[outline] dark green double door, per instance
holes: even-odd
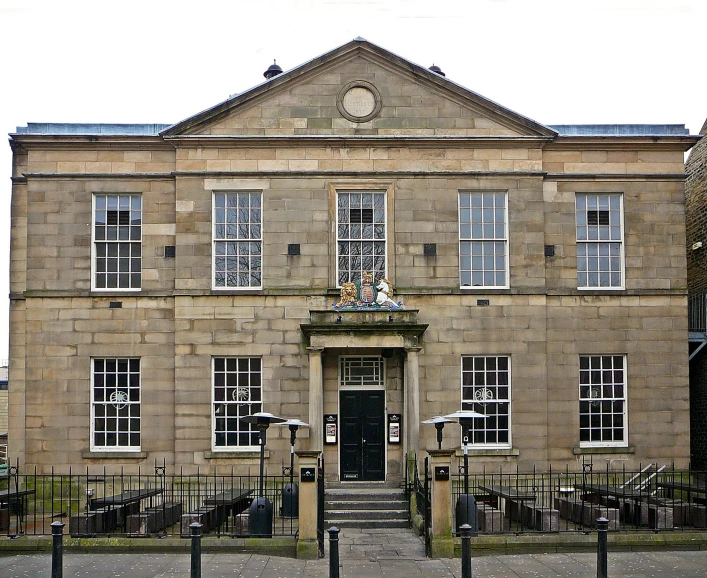
[[[385,457],[385,392],[381,390],[369,391],[340,391],[341,452],[341,481],[381,481],[385,479],[384,461]]]

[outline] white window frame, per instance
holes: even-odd
[[[374,267],[370,269],[363,268],[363,263],[361,263],[360,273],[369,272],[373,274],[375,284],[379,281],[381,274],[384,278],[388,278],[388,252],[389,248],[388,239],[389,235],[387,218],[388,220],[388,191],[376,188],[374,189],[336,189],[334,213],[335,215],[335,231],[334,235],[336,250],[335,275],[336,279],[336,287],[340,288],[342,284],[340,276],[340,257],[345,257],[340,252],[340,243],[349,243],[349,247],[359,240],[349,235],[347,238],[340,235],[341,230],[340,225],[346,225],[340,222],[339,207],[339,201],[340,195],[365,194],[378,194],[382,195],[383,201],[383,206],[377,209],[383,211],[382,223],[376,223],[375,218],[375,205],[373,217],[374,222],[371,224],[375,235],[375,224],[382,224],[384,227],[384,234],[382,239],[365,239],[361,237],[360,242],[382,242],[384,247],[384,264],[382,272],[376,271]],[[347,281],[360,282],[360,279],[355,279],[351,274]],[[374,248],[373,262],[375,263],[375,250]],[[348,271],[350,275],[352,271],[349,267]]]
[[[575,229],[577,256],[577,289],[582,290],[598,290],[602,291],[625,290],[624,197],[622,193],[575,193]],[[588,252],[592,247],[597,251],[598,268],[590,272],[588,265],[586,269],[587,280],[585,285],[580,283],[580,276],[586,273],[580,271],[580,259],[590,259],[580,255],[580,246],[584,246]],[[609,214],[609,224],[588,225],[583,222],[588,219],[589,210],[602,212],[602,197],[607,200],[606,210]],[[601,285],[601,266],[602,260],[608,260],[609,285]],[[618,217],[612,219],[612,199],[618,199]],[[611,270],[611,260],[619,258],[619,271]],[[611,284],[611,274],[620,274],[620,282],[615,285]],[[597,274],[597,284],[589,284],[590,274]],[[611,255],[612,245],[618,245],[618,255]],[[584,208],[580,209],[580,198],[584,198]],[[598,208],[588,209],[590,199],[594,200],[591,205]],[[609,255],[599,255],[602,250],[608,251]],[[620,230],[616,240],[616,228]],[[597,238],[579,238],[584,236]],[[596,231],[589,227],[597,227]]]
[[[461,409],[469,409],[493,417],[488,411],[489,405],[494,403],[507,405],[507,428],[498,428],[498,421],[495,428],[489,426],[493,423],[487,418],[475,418],[472,429],[474,432],[478,426],[480,431],[507,431],[508,442],[500,442],[474,443],[473,436],[469,443],[471,448],[498,449],[508,449],[512,447],[512,388],[511,355],[462,355],[460,365]],[[477,384],[473,373],[477,373],[476,367],[476,360],[484,359],[484,369],[477,371],[484,374],[484,384]],[[498,387],[507,387],[507,399],[503,398],[499,401],[498,394]],[[488,383],[489,371],[494,371],[496,375],[495,385]],[[503,372],[507,373],[507,384],[499,383],[498,375]],[[498,362],[501,358],[506,359],[507,369],[503,370],[498,369]],[[487,367],[489,359],[495,359],[496,370],[489,370]],[[465,398],[465,389],[473,392],[474,402]],[[471,371],[465,369],[465,360],[471,360],[474,367]],[[465,374],[471,374],[471,383],[465,384]],[[499,412],[494,415],[498,417],[504,415]],[[462,440],[466,433],[462,432]]]
[[[579,387],[578,391],[579,407],[579,426],[580,448],[605,447],[628,447],[628,406],[627,391],[628,387],[627,378],[628,371],[626,355],[617,354],[596,354],[586,355],[579,355]],[[613,411],[606,416],[622,415],[622,440],[594,440],[582,441],[582,405],[587,403],[591,420],[592,410],[597,408],[597,414],[601,422],[604,415],[602,408],[604,403],[615,403],[618,402],[623,403],[623,411],[619,413]],[[614,358],[621,358],[623,379],[621,384],[623,391],[623,396],[605,395],[604,386],[615,387],[618,383],[612,374],[611,384],[604,381],[605,373],[610,372],[615,373],[614,364]],[[592,359],[599,360],[599,367],[593,370],[601,373],[599,383],[593,382],[592,369]],[[612,358],[612,369],[604,369],[604,358]],[[588,370],[582,370],[582,358],[588,358],[590,366]],[[582,372],[587,372],[588,383],[583,383]],[[594,426],[590,423],[586,429],[590,431],[598,426],[602,430],[602,425]],[[590,389],[589,398],[585,393],[586,388]]]
[[[142,410],[141,406],[142,386],[142,367],[140,358],[128,357],[111,357],[91,358],[90,381],[90,450],[98,452],[134,452],[141,451],[142,441]],[[96,428],[96,419],[119,419],[138,420],[139,428],[137,432],[140,439],[140,444],[134,445],[118,445],[120,435],[126,433],[130,436],[132,423],[128,424],[128,430],[121,432],[117,423],[115,428],[116,438],[116,445],[101,444],[96,444],[96,436],[102,434],[109,435],[107,424],[100,432]],[[114,392],[108,393],[108,387],[104,385],[108,399],[101,401],[95,402],[97,383],[96,363],[101,361],[104,363],[104,368],[106,363],[112,361],[116,362],[116,386]],[[136,406],[140,409],[138,416],[123,416],[109,417],[96,415],[98,406],[106,407],[113,406],[119,412],[127,407],[130,415],[130,408]],[[122,361],[128,361],[127,378],[127,387],[118,387],[118,377],[121,373],[117,366]],[[130,400],[131,391],[137,389],[137,400]],[[130,375],[137,375],[137,387],[131,383]],[[131,367],[134,361],[138,364],[137,372],[133,371]],[[103,376],[109,373],[104,369]]]
[[[219,452],[243,452],[259,450],[259,433],[256,427],[242,422],[241,418],[254,413],[263,411],[263,358],[259,356],[216,356],[212,357],[211,372],[212,377],[211,392],[211,443],[212,451]],[[241,388],[246,388],[245,384],[241,385],[240,378],[236,378],[237,384],[228,386],[226,374],[240,374],[242,369],[228,370],[228,360],[235,360],[236,366],[238,366],[240,360],[247,360],[249,365],[247,374],[259,373],[260,400],[252,402],[236,399],[228,399],[230,390],[230,396],[238,396]],[[234,419],[237,430],[229,430],[236,435],[248,435],[251,443],[242,445],[217,445],[217,419]],[[224,360],[225,400],[217,399],[217,387],[220,387],[220,382],[217,386],[217,360]],[[226,406],[243,407],[244,411],[237,411],[236,416],[222,417],[216,415],[222,409],[218,406],[222,406],[223,411],[227,410]],[[251,371],[250,363],[254,360],[258,360],[260,367],[258,372]],[[228,435],[229,431],[227,422],[224,426],[224,435]],[[249,377],[247,387],[251,387]]]
[[[510,288],[509,273],[509,215],[507,191],[477,190],[461,190],[458,197],[459,251],[459,287],[464,290],[491,289],[506,289]],[[481,211],[482,223],[473,223],[474,208],[474,197],[480,197],[482,205],[476,208]],[[497,268],[497,261],[499,257],[495,251],[501,245],[503,249],[503,268]],[[504,221],[502,225],[497,222],[497,211],[502,211]],[[505,283],[496,284],[499,272],[503,273]],[[482,278],[481,284],[474,284],[474,278],[479,273]],[[484,250],[490,247],[494,249],[493,255],[484,255]],[[493,275],[493,283],[486,284],[486,275]],[[503,208],[497,208],[496,203],[501,197],[503,201]],[[486,263],[489,259],[493,260],[492,267],[487,270]],[[481,248],[481,254],[474,255],[475,248]],[[469,284],[464,283],[464,275],[468,275]],[[493,204],[489,207],[485,203],[490,199]],[[464,198],[468,196],[468,207]],[[485,217],[491,217],[492,221],[487,221]]]
[[[264,236],[263,225],[263,194],[262,190],[237,189],[239,190],[220,190],[212,192],[212,281],[212,289],[219,291],[230,291],[261,290],[263,286],[263,240]],[[230,195],[237,198],[242,195],[248,195],[249,199],[248,212],[249,210],[248,224],[243,226],[248,227],[248,236],[240,237],[241,231],[239,223],[228,223],[226,214],[224,216],[224,223],[219,223],[218,216],[217,197],[224,197],[224,210],[227,211],[226,205]],[[228,285],[229,269],[224,269],[226,286],[217,285],[217,261],[222,258],[233,259],[239,265],[242,259],[248,259],[248,270],[249,284]],[[238,254],[230,255],[218,254],[217,247],[219,243],[232,243],[238,245],[248,245],[248,255],[241,255],[239,250]],[[260,284],[251,284],[253,272],[258,270],[253,268],[253,257],[258,258],[260,262]],[[260,223],[252,221],[252,213],[255,209],[260,211]],[[249,198],[255,195],[259,198],[259,207],[253,207]],[[261,248],[259,254],[251,252],[254,243],[259,244]],[[224,226],[224,236],[217,236],[217,231],[220,226]],[[253,233],[253,226],[259,227],[259,235]],[[234,208],[237,212],[241,209],[238,205]],[[228,227],[233,227],[232,231],[228,232]],[[235,273],[238,279],[238,269]]]
[[[91,291],[122,292],[137,292],[142,290],[143,276],[142,278],[143,253],[142,234],[144,226],[144,218],[143,197],[141,193],[94,193],[92,197],[91,236]],[[105,198],[107,203],[109,198],[113,197],[122,198],[129,197],[131,207],[133,198],[139,199],[140,211],[140,239],[97,239],[96,230],[98,226],[96,218],[97,202],[98,197]],[[132,287],[133,282],[132,277],[135,273],[128,272],[130,287],[98,287],[96,280],[98,272],[98,245],[104,243],[108,246],[111,242],[117,246],[120,254],[120,246],[126,246],[139,245],[139,257],[131,256],[117,257],[119,266],[121,258],[131,260],[130,266],[132,269],[132,259],[140,258],[140,269],[138,273],[140,277],[140,287]],[[131,233],[132,231],[131,224],[121,226],[128,226]],[[120,275],[117,280],[120,281]]]

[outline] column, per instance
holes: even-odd
[[[318,471],[318,459],[321,452],[317,451],[297,450],[296,454],[298,458],[299,486],[299,528],[297,544],[297,558],[304,559],[318,559],[317,531],[318,499],[317,483]],[[306,472],[310,473],[314,472],[314,477],[302,475]]]
[[[309,450],[314,451],[323,451],[323,390],[322,367],[322,356],[323,348],[319,347],[308,347],[309,359]]]
[[[420,464],[419,446],[420,442],[419,435],[420,422],[419,399],[419,355],[420,347],[406,347],[405,350],[407,354],[405,368],[405,403],[404,414],[405,418],[404,422],[406,431],[406,450],[410,459],[413,454],[417,455],[417,460]]]
[[[431,534],[431,558],[454,558],[454,540],[452,534],[452,512],[451,461],[455,450],[430,450],[432,484],[431,495],[432,507]]]

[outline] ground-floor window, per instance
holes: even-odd
[[[626,421],[626,364],[624,355],[594,355],[590,356],[580,356],[579,389],[580,446],[625,446],[627,442]]]
[[[506,356],[463,356],[462,361],[462,409],[475,411],[487,417],[474,419],[470,444],[492,448],[496,447],[505,448],[510,447],[511,439],[510,417],[511,403],[510,358]]]
[[[92,359],[91,450],[98,451],[135,451],[140,449],[141,416],[140,397],[140,360],[121,358]]]
[[[219,357],[213,359],[213,439],[212,444],[215,449],[256,449],[259,444],[259,432],[254,426],[240,421],[243,417],[262,411],[262,360],[258,357]]]

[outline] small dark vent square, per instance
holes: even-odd
[[[609,210],[587,210],[587,221],[588,225],[609,225]]]
[[[436,244],[434,243],[427,243],[429,244],[424,244],[423,248],[424,256],[433,256],[433,257],[437,255],[437,251]]]
[[[374,216],[373,209],[363,208],[358,209],[350,208],[350,224],[369,224],[373,223],[373,218]]]
[[[301,254],[300,249],[300,244],[288,244],[288,253],[286,253],[290,256],[296,256]]]
[[[110,303],[109,301],[109,308],[113,308],[117,309],[122,308],[122,302],[111,301]]]
[[[553,245],[545,245],[544,248],[544,256],[547,257],[554,257],[555,255],[555,246]]]
[[[169,245],[164,247],[164,257],[167,258],[175,258],[176,256],[176,247],[171,245]]]
[[[486,299],[478,299],[477,302],[477,306],[485,307],[490,306],[490,300]]]

